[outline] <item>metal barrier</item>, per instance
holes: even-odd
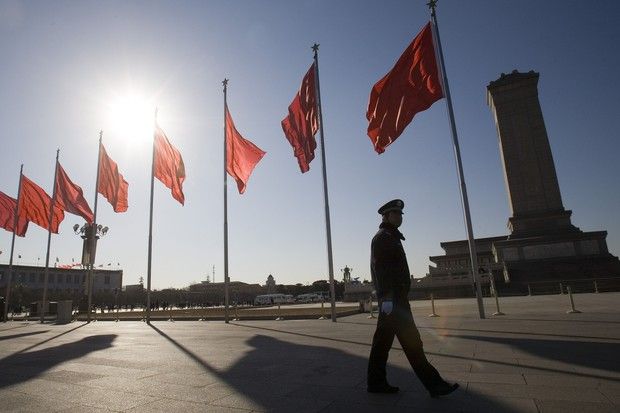
[[[567,285],[567,290],[570,302],[571,308],[565,312],[568,314],[579,313],[581,313],[581,311],[576,310],[575,307],[571,289],[570,284],[568,287]]]
[[[372,319],[376,318],[373,312],[373,305],[372,294],[369,298],[369,316],[366,318],[371,319]],[[377,310],[380,311],[380,309]]]
[[[431,317],[439,317],[438,313],[437,315],[435,311],[434,296],[432,292],[430,295],[432,309],[432,313],[428,316]]]
[[[235,303],[234,308],[234,319],[233,317],[232,321],[239,321],[238,311],[238,307],[237,303]]]
[[[322,299],[321,302],[321,314],[319,318],[317,319],[321,320],[325,320],[326,319],[325,315],[324,304],[324,299]]]
[[[500,309],[497,290],[495,286],[494,278],[491,274],[489,278],[490,279],[491,285],[491,289],[495,299],[496,307],[496,312],[492,314],[494,315],[492,316],[498,316],[505,315]]]
[[[528,295],[538,295],[561,294],[565,294],[567,285],[570,285],[572,293],[576,294],[581,293],[591,293],[614,292],[620,291],[620,277],[618,278],[593,278],[566,280],[532,282],[527,284]]]
[[[274,320],[276,321],[280,321],[284,320],[284,319],[281,314],[281,306],[282,305],[278,304],[278,315],[276,319]]]

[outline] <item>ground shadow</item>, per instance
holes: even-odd
[[[45,331],[40,331],[24,333],[10,335],[8,336],[0,336],[0,341],[13,339],[35,335],[42,334],[47,332],[50,330],[43,330]]]
[[[388,366],[388,376],[392,383],[401,386],[401,392],[395,395],[367,394],[365,384],[366,378],[367,358],[329,347],[295,343],[258,333],[246,340],[249,349],[230,366],[225,369],[216,368],[218,361],[214,356],[213,360],[194,353],[172,336],[151,324],[154,330],[207,372],[216,376],[220,382],[234,388],[235,395],[216,400],[214,404],[226,407],[250,408],[271,411],[317,411],[325,408],[329,411],[376,411],[405,411],[415,407],[420,411],[479,411],[512,412],[517,410],[480,394],[467,391],[463,388],[453,395],[440,399],[431,399],[410,368],[402,368],[392,365]],[[208,386],[203,391],[210,391]]]
[[[111,346],[117,335],[93,335],[77,341],[43,349],[29,352],[21,351],[0,360],[0,388],[2,388],[26,381],[35,378],[57,365],[71,360],[80,358],[92,352],[105,349]]]
[[[562,362],[569,364],[614,372],[620,372],[620,359],[618,356],[618,344],[614,343],[572,340],[554,340],[511,337],[502,337],[455,335],[450,334],[446,337],[458,338],[482,342],[500,344],[528,353],[535,357]]]

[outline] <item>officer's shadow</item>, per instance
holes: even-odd
[[[509,412],[518,411],[512,407],[478,393],[468,392],[463,387],[445,398],[431,399],[411,369],[388,365],[388,376],[393,383],[401,387],[399,394],[370,394],[366,392],[366,379],[367,357],[330,347],[331,338],[317,337],[325,342],[325,346],[298,344],[258,333],[245,342],[252,348],[225,370],[215,369],[216,358],[210,361],[208,356],[202,357],[188,349],[172,337],[157,328],[152,328],[210,373],[234,389],[235,394],[215,401],[214,404],[229,407],[239,407],[273,411],[361,411],[365,412],[408,411],[415,407],[416,411],[447,412],[480,411]],[[369,353],[370,344],[350,342],[356,346],[364,346]],[[208,386],[203,391],[210,391]],[[392,352],[400,351],[393,348]]]

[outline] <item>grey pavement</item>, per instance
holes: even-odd
[[[340,318],[336,324],[328,320],[209,322],[153,322],[151,326],[139,321],[82,323],[59,325],[17,321],[0,324],[0,411],[49,412],[88,412],[111,411],[136,412],[245,412],[249,411],[340,412],[616,412],[620,411],[620,293],[575,295],[575,303],[581,314],[566,314],[569,304],[567,295],[504,298],[501,302],[505,316],[493,317],[494,301],[485,299],[488,318],[480,321],[474,299],[436,300],[437,318],[429,318],[430,302],[413,301],[414,315],[430,360],[447,380],[460,382],[461,388],[448,397],[431,400],[413,373],[397,341],[389,356],[388,376],[391,383],[402,387],[397,395],[366,394],[365,388],[366,365],[376,321],[363,314]]]

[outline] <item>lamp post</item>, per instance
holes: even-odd
[[[74,233],[80,236],[83,240],[82,265],[88,269],[87,286],[88,301],[87,320],[89,323],[91,320],[92,295],[93,283],[93,270],[96,252],[96,243],[99,238],[105,236],[110,228],[106,226],[99,225],[95,223],[91,224],[85,223],[81,228],[78,223],[73,226]]]

